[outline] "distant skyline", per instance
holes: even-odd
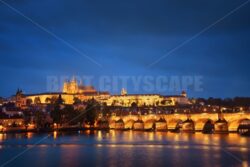
[[[19,87],[27,93],[36,93],[47,92],[47,76],[93,76],[97,79],[102,76],[168,76],[203,76],[203,91],[187,90],[188,96],[193,97],[221,97],[250,96],[250,72],[249,68],[250,56],[250,4],[247,0],[207,1],[192,0],[187,2],[179,0],[172,1],[168,0],[145,1],[139,0],[116,1],[112,0],[103,1],[87,0],[74,0],[70,1],[60,0],[51,1],[47,0],[37,2],[29,0],[11,1],[3,1],[9,4],[7,5],[0,1],[0,53],[1,57],[0,66],[1,79],[0,86],[0,97],[8,97],[14,94]],[[235,11],[198,36],[177,49],[167,56],[163,56],[227,14],[233,10]],[[128,93],[149,93],[142,90],[135,91],[132,85],[128,85]],[[159,92],[150,93],[174,94],[179,92]],[[149,65],[163,57],[159,62],[151,66]],[[118,94],[120,91],[112,91],[111,94]],[[243,2],[245,5],[236,10]],[[98,86],[97,81],[94,81],[94,86]]]

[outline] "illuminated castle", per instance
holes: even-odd
[[[33,94],[25,95],[25,99],[30,99],[34,104],[36,100],[41,102],[47,104],[50,99],[57,98],[60,94],[66,104],[73,104],[75,97],[82,101],[85,101],[89,99],[93,98],[101,103],[105,103],[109,106],[116,106],[129,107],[133,105],[133,104],[137,104],[137,106],[174,106],[178,104],[182,104],[185,105],[190,104],[190,101],[188,100],[186,92],[182,91],[181,95],[173,95],[165,96],[158,94],[128,94],[126,89],[122,89],[120,95],[110,95],[109,92],[104,92],[98,91],[92,86],[87,86],[77,82],[77,80],[74,76],[71,81],[66,81],[63,85],[62,92],[47,93]]]
[[[78,85],[78,83],[75,77],[72,77],[74,78],[70,81],[68,81],[64,82],[63,87],[63,93],[70,94],[96,94],[97,92],[93,86],[85,86],[82,84]]]

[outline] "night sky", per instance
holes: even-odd
[[[250,54],[250,2],[228,16],[219,22],[154,65],[149,65],[202,30],[227,14],[245,2],[247,0],[191,0],[187,1],[179,0],[155,0],[151,1],[141,0],[99,0],[44,0],[40,1],[30,0],[4,0],[11,6],[7,6],[0,1],[0,71],[1,75],[0,86],[0,96],[7,97],[15,93],[17,88],[21,88],[27,93],[37,93],[46,91],[47,76],[56,76],[89,75],[97,77],[105,75],[139,76],[143,75],[158,76],[203,76],[203,91],[187,90],[190,97],[223,97],[250,96],[250,72],[249,68]],[[143,91],[135,92],[130,84],[127,93],[149,93]],[[50,32],[54,33],[54,36],[38,27],[33,24],[37,23]],[[171,94],[176,92],[150,92],[152,93]],[[32,19],[33,23],[26,18]],[[96,62],[91,61],[89,57]],[[115,91],[111,93],[120,93]]]

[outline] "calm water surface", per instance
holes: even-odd
[[[14,134],[0,134],[0,165],[7,166],[68,166],[72,167],[77,166],[106,166],[110,167],[131,166],[155,167],[160,166],[196,166],[200,167],[229,166],[246,166],[250,165],[250,137],[242,137],[237,134],[207,134],[197,133],[193,134],[187,133],[151,132],[119,131],[82,131],[80,132],[62,133],[56,132],[48,134],[36,134],[32,133]]]

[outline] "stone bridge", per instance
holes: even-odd
[[[167,130],[174,131],[178,130],[187,131],[191,131],[214,132],[212,131],[219,132],[237,132],[241,125],[245,125],[250,126],[250,113],[200,113],[198,114],[160,114],[138,115],[116,116],[112,116],[108,119],[100,118],[97,122],[96,126],[99,128],[122,129],[146,130]]]

